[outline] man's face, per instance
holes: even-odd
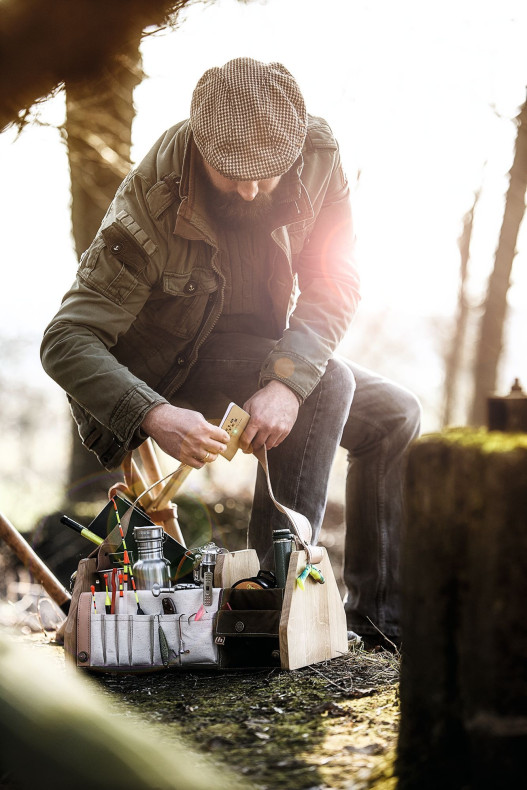
[[[236,227],[247,225],[263,220],[269,216],[274,206],[275,191],[281,180],[281,176],[257,181],[237,181],[228,179],[202,159],[203,169],[208,182],[207,203],[215,218],[229,226]]]

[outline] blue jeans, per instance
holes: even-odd
[[[388,636],[399,636],[399,550],[403,495],[403,460],[405,449],[419,431],[420,411],[418,402],[411,393],[347,360],[336,358],[330,360],[324,376],[300,409],[297,420],[289,436],[268,454],[270,474],[275,496],[279,502],[304,514],[313,526],[313,543],[318,538],[326,506],[329,475],[339,443],[348,451],[348,468],[346,488],[346,528],[344,578],[347,589],[345,604],[349,628],[362,634],[377,633],[370,621]],[[199,359],[173,400],[175,405],[196,409],[210,419],[221,416],[231,400],[241,405],[257,390],[260,367],[275,341],[250,335],[218,334],[211,336],[201,349]],[[262,567],[272,568],[272,530],[290,526],[270,500],[262,469],[258,469],[247,543],[257,550]]]

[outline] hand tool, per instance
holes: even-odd
[[[234,457],[239,445],[239,440],[250,418],[250,415],[234,403],[230,403],[220,423],[220,427],[228,432],[230,437],[226,450],[221,454],[229,461]],[[175,495],[193,468],[185,464],[181,464],[176,470],[165,485],[162,491],[153,502],[152,507],[155,510],[159,510],[167,504]]]
[[[162,599],[162,608],[164,614],[176,614],[176,608],[174,602],[171,598],[166,597]]]
[[[60,519],[60,522],[65,525],[68,526],[96,545],[100,545],[103,543],[103,539],[91,531],[67,516],[63,515]]]
[[[50,597],[60,608],[64,614],[68,614],[71,596],[68,592],[42,561],[14,526],[0,512],[0,535],[10,547],[21,561],[42,585]]]

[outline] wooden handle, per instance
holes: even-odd
[[[147,482],[144,479],[134,459],[131,460],[131,476],[132,482],[129,487],[135,498],[139,497],[149,486]],[[153,499],[152,492],[149,492],[140,497],[140,502],[145,509],[151,505]]]
[[[42,561],[23,537],[7,518],[0,513],[0,535],[20,560],[34,575],[36,579],[44,588],[49,595],[66,614],[72,597],[68,592]]]
[[[138,450],[143,465],[143,469],[148,485],[149,486],[162,478],[163,474],[156,455],[152,441],[149,437],[145,442],[139,446]],[[160,495],[163,489],[162,482],[153,488],[151,492],[153,500]]]
[[[165,532],[177,541],[184,547],[187,547],[178,521],[174,516],[170,518],[165,520],[162,525]]]
[[[123,471],[124,479],[126,486],[130,489],[133,483],[132,474],[132,452],[129,452],[125,457],[123,461],[121,466]]]
[[[181,464],[171,477],[167,481],[160,495],[154,501],[152,504],[152,509],[159,510],[167,505],[169,501],[173,498],[191,471],[193,467],[185,464]]]

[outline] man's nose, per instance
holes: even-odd
[[[237,191],[240,196],[246,201],[252,201],[257,195],[259,190],[258,187],[258,181],[240,181],[237,185]]]

